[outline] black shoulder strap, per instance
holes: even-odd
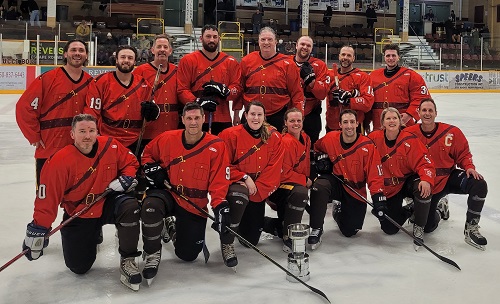
[[[218,138],[217,138],[210,141],[198,149],[189,153],[188,154],[179,156],[175,158],[167,165],[165,169],[167,170],[172,166],[185,161],[186,160],[203,152],[206,148],[214,143],[222,141],[222,139]]]
[[[393,150],[389,153],[385,155],[381,158],[381,161],[382,163],[386,161],[395,154],[398,147],[406,140],[412,138],[416,138],[416,135],[412,134],[403,138],[398,142],[396,144],[393,148]]]
[[[72,90],[57,102],[52,105],[45,113],[40,114],[40,119],[44,118],[48,113],[56,108],[63,103],[67,101],[74,96],[75,96],[93,80],[94,79],[90,77],[81,85],[74,90]]]
[[[196,83],[197,82],[203,77],[216,67],[219,65],[229,57],[230,56],[226,54],[226,55],[222,57],[219,61],[216,62],[212,65],[206,68],[206,70],[198,75],[195,79],[191,84],[191,88],[193,88]]]
[[[127,99],[144,84],[145,81],[144,78],[141,78],[141,79],[137,85],[125,94],[121,96],[113,103],[105,110],[108,110],[118,105]]]
[[[438,135],[430,142],[425,146],[429,149],[433,144],[434,144],[450,130],[456,126],[450,125],[450,126],[443,131],[443,132]]]
[[[402,67],[401,68],[398,74],[394,75],[389,81],[385,82],[384,82],[380,84],[376,87],[375,86],[373,90],[374,92],[381,88],[385,86],[387,86],[401,76],[409,69]]]

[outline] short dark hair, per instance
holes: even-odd
[[[92,121],[96,123],[97,125],[97,120],[93,115],[89,114],[78,114],[73,117],[72,123],[71,125],[73,130],[75,128],[77,123],[83,121]]]
[[[169,43],[170,47],[171,45],[170,37],[166,34],[159,34],[155,36],[153,40],[153,45],[155,45],[157,40],[160,39],[167,39]]]
[[[421,100],[419,105],[419,109],[423,103],[426,102],[431,102],[434,106],[434,107],[437,112],[437,107],[435,101],[431,98],[425,98]]]
[[[215,25],[211,24],[207,24],[203,26],[201,34],[202,34],[203,37],[203,35],[206,30],[213,30],[218,32],[218,28]]]
[[[132,46],[128,45],[121,45],[117,48],[115,57],[118,58],[119,56],[120,51],[125,50],[131,50],[134,52],[135,58],[134,57],[135,61],[138,57],[138,53],[136,48]]]
[[[86,54],[90,53],[89,52],[87,43],[80,39],[72,39],[67,42],[63,48],[63,53],[69,52],[68,51],[69,49],[71,44],[75,42],[79,42],[83,44],[84,45]],[[67,64],[67,58],[63,58],[63,63],[64,65]],[[88,59],[84,62],[84,67],[88,63]]]
[[[383,54],[385,55],[386,50],[394,50],[396,51],[398,56],[400,55],[400,50],[398,45],[396,44],[388,44],[383,47]]]
[[[356,120],[357,120],[358,116],[356,111],[351,109],[346,109],[342,110],[339,116],[339,121],[342,122],[342,116],[348,114],[352,114],[354,115]]]
[[[194,102],[188,102],[184,107],[182,112],[182,116],[185,116],[185,114],[187,111],[196,110],[200,110],[202,116],[203,114],[204,116],[204,111],[203,109],[198,103]]]

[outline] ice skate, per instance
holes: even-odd
[[[134,291],[138,291],[142,281],[142,277],[134,257],[130,257],[124,258],[122,257],[120,261],[120,281],[126,286]]]
[[[312,229],[310,236],[308,238],[308,244],[311,245],[311,249],[314,250],[316,250],[320,245],[322,241],[322,239],[321,237],[323,233],[323,228],[318,228],[316,229]]]
[[[146,252],[143,252],[143,260],[145,261],[145,265],[143,270],[142,273],[143,278],[146,279],[148,286],[151,286],[155,277],[157,274],[161,260],[161,249],[151,254],[147,254]]]
[[[470,221],[471,222],[466,222],[464,232],[465,238],[465,242],[470,245],[476,248],[484,251],[486,249],[485,246],[487,245],[487,241],[485,237],[480,234],[479,229],[479,224],[478,226],[479,218],[475,218]]]
[[[450,215],[449,210],[448,197],[446,196],[442,198],[438,201],[437,207],[438,212],[439,210],[440,216],[443,220],[448,220]]]
[[[161,235],[163,242],[166,243],[170,242],[172,240],[173,243],[175,243],[176,233],[175,221],[175,217],[173,216],[169,216],[164,219],[164,226]]]
[[[413,236],[417,239],[423,244],[424,242],[423,238],[424,232],[424,228],[415,224],[414,223],[413,230]],[[421,246],[415,239],[413,243],[413,244],[415,251],[418,251]]]
[[[221,251],[224,263],[226,266],[232,268],[236,273],[236,267],[238,263],[237,257],[235,253],[234,247],[234,243],[228,244],[222,244],[221,242]]]

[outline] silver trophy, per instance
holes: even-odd
[[[292,242],[292,252],[288,254],[288,270],[297,277],[303,281],[307,281],[310,279],[309,272],[309,256],[306,252],[306,241],[309,235],[310,227],[306,224],[298,223],[296,224],[292,224],[288,226],[288,235]],[[294,283],[299,282],[294,278],[287,274],[287,280]]]

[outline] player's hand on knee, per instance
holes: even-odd
[[[381,221],[385,219],[384,215],[386,214],[387,210],[387,200],[386,196],[380,193],[376,193],[372,195],[373,207],[372,213]]]
[[[110,182],[108,186],[108,188],[116,192],[129,192],[134,190],[138,183],[137,179],[134,177],[122,175]]]
[[[46,228],[41,226],[36,225],[32,222],[27,225],[26,236],[22,246],[23,250],[29,249],[25,255],[29,261],[38,259],[39,257],[43,255],[43,248],[47,247],[48,243],[48,239],[45,241],[45,237],[50,230]]]

